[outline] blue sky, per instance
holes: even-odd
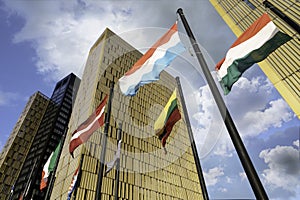
[[[71,72],[81,76],[89,49],[107,26],[135,47],[142,51],[151,46],[161,34],[141,34],[149,26],[152,30],[169,28],[175,22],[177,8],[182,7],[197,40],[204,49],[212,71],[215,62],[219,61],[236,38],[207,0],[197,1],[161,1],[99,1],[21,1],[9,0],[0,2],[0,11],[1,49],[0,60],[2,72],[0,76],[0,150],[5,143],[28,99],[34,92],[39,91],[50,97],[56,82]],[[242,78],[235,84],[231,93],[224,98],[256,169],[268,194],[271,199],[300,199],[300,188],[299,139],[300,125],[299,120],[256,64],[244,73]],[[189,42],[183,42],[189,51],[182,56],[186,59],[178,60],[173,69],[168,69],[170,73],[181,75],[185,84],[185,97],[189,107],[189,113],[193,126],[194,133],[209,194],[211,199],[254,198],[253,194],[231,141],[221,119],[205,81],[194,56],[190,56],[192,52]],[[179,22],[179,31],[185,34],[181,22]],[[187,64],[184,71],[180,68],[182,63]]]

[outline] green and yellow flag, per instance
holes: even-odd
[[[177,90],[175,89],[169,100],[159,116],[154,125],[155,134],[158,136],[162,143],[162,146],[165,147],[166,141],[169,136],[171,132],[173,127],[177,121],[181,119],[181,116],[178,107],[176,94]]]

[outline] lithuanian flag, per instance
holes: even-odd
[[[221,85],[225,94],[229,93],[233,84],[238,80],[242,73],[254,64],[263,60],[270,54],[274,51],[279,47],[291,39],[291,37],[284,33],[280,32],[276,26],[271,20],[267,13],[265,13],[257,20],[235,41],[226,54],[225,58],[224,58],[216,65],[216,69],[219,79]]]
[[[162,143],[162,146],[165,147],[166,141],[171,132],[173,127],[177,121],[181,119],[181,116],[178,107],[176,94],[177,90],[175,89],[169,100],[161,113],[156,121],[154,125],[155,134],[158,136]]]

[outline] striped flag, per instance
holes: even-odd
[[[150,83],[159,79],[159,74],[176,58],[178,54],[182,53],[185,49],[183,45],[180,40],[177,27],[177,21],[169,30],[169,31],[162,36],[145,54],[145,55],[141,57],[125,75],[119,79],[119,85],[121,90],[124,95],[128,95],[132,96],[135,95],[139,87],[148,83]]]
[[[242,73],[254,64],[263,60],[271,53],[283,44],[290,40],[292,38],[286,34],[279,31],[279,30],[266,13],[265,13],[257,20],[235,41],[226,54],[225,58],[224,58],[216,65],[216,69],[219,80],[225,94],[229,93],[233,84],[238,80]]]
[[[100,127],[104,125],[104,113],[105,107],[107,100],[107,94],[100,104],[97,108],[95,112],[84,122],[73,132],[70,142],[69,147],[69,151],[73,158],[73,151],[80,145],[86,142],[90,137],[93,133],[95,131]]]
[[[48,182],[48,178],[51,172],[54,170],[57,158],[62,144],[61,143],[63,142],[60,142],[56,148],[54,152],[52,152],[48,159],[43,168],[41,180],[40,185],[40,190],[42,190],[47,187]]]
[[[68,193],[67,200],[70,200],[73,192],[76,186],[77,180],[79,173],[80,169],[80,165],[79,165],[74,174],[70,185]]]
[[[171,132],[173,127],[177,121],[181,119],[181,116],[178,107],[176,94],[177,92],[177,90],[175,89],[169,100],[164,108],[158,118],[155,122],[154,127],[155,134],[158,136],[162,143],[162,146],[165,147],[166,141],[169,136]]]

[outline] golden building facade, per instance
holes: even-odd
[[[40,124],[43,116],[49,103],[49,98],[39,92],[37,92],[31,96],[28,101],[15,126],[6,143],[0,155],[0,200],[7,200],[11,192],[11,189],[17,179],[24,162]]]
[[[238,1],[234,0],[210,0],[211,3],[236,36],[240,35],[257,19],[266,11],[278,28],[292,37],[292,40],[283,45],[270,55],[264,60],[258,64],[262,70],[273,84],[278,91],[299,118],[300,118],[300,42],[299,28],[300,20],[300,2],[297,0],[242,0]]]
[[[118,79],[143,55],[107,28],[90,50],[69,124],[69,130],[59,162],[53,190],[51,196],[52,200],[66,199],[73,175],[82,157],[81,174],[78,187],[73,193],[73,199],[94,199],[100,162],[101,142],[103,134],[103,128],[98,129],[85,144],[78,147],[74,152],[74,159],[69,155],[68,147],[72,132],[92,113],[109,91],[110,81],[114,82],[114,94],[112,102],[112,110],[109,127],[105,162],[112,160],[117,144],[117,132],[118,124],[122,122],[122,142],[120,172],[120,185],[118,197],[122,199],[203,199],[195,163],[186,127],[182,119],[176,123],[166,145],[167,155],[162,148],[160,141],[154,134],[153,125],[172,93],[176,86],[175,78],[163,71],[159,81],[141,87],[136,96],[130,97],[122,95],[119,89]],[[115,169],[102,178],[101,199],[113,199],[115,184]]]

